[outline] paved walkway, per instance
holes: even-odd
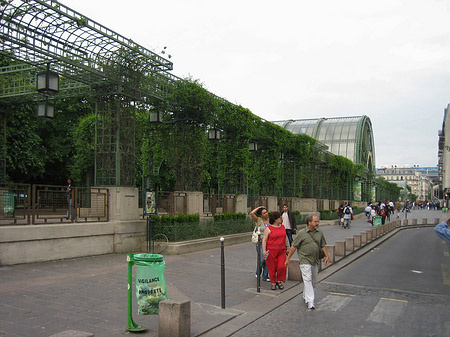
[[[126,331],[127,319],[127,269],[126,254],[110,254],[106,255],[49,262],[0,267],[0,336],[48,336],[68,330],[75,330],[93,333],[97,336],[120,336],[133,334]],[[166,268],[165,277],[170,298],[179,300],[186,299],[191,300],[191,336],[227,336],[284,303],[303,290],[298,281],[287,281],[284,290],[271,291],[269,282],[261,282],[261,293],[256,293],[256,280],[255,276],[256,252],[249,235],[249,242],[225,247],[226,281],[226,309],[221,309],[220,248],[176,256],[165,256]],[[353,221],[350,230],[345,230],[336,225],[324,225],[320,226],[329,244],[360,233],[372,227],[363,217]],[[139,336],[157,336],[158,316],[139,316],[137,312],[133,288],[133,318],[136,323],[145,325],[150,328]],[[448,216],[439,211],[418,210],[408,214],[409,219],[417,218],[420,224],[423,218],[427,218],[430,225],[437,218],[443,219]],[[404,214],[400,213],[400,217],[404,219]]]

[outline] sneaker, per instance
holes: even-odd
[[[314,304],[312,304],[308,303],[308,309],[312,310],[316,309],[315,308]]]
[[[270,278],[268,278],[264,280],[267,282],[270,282]]]

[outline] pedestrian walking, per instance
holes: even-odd
[[[269,218],[270,225],[265,229],[262,244],[263,248],[263,252],[269,272],[269,275],[271,284],[271,290],[276,290],[277,285],[279,289],[284,289],[283,281],[285,283],[286,275],[286,266],[285,264],[287,244],[286,231],[284,226],[281,222],[281,212],[275,211],[270,213]]]
[[[283,212],[281,216],[282,220],[282,224],[285,226],[286,232],[287,237],[289,241],[289,246],[293,245],[292,244],[293,239],[292,234],[296,234],[296,222],[294,214],[290,211],[287,204],[283,204]]]
[[[306,217],[307,227],[298,232],[298,233],[289,252],[285,262],[285,266],[288,266],[290,258],[297,249],[300,268],[304,285],[303,298],[309,309],[315,309],[315,297],[314,288],[317,281],[319,265],[321,262],[319,255],[321,249],[325,257],[325,266],[329,265],[329,257],[326,248],[326,241],[322,232],[318,230],[319,222],[319,217],[314,215],[310,215]]]
[[[344,229],[349,229],[351,222],[352,219],[353,221],[353,210],[349,203],[347,203],[347,204],[344,208],[343,221],[343,225]]]
[[[67,205],[66,219],[70,219],[71,216],[72,218],[72,193],[73,185],[73,181],[70,177],[67,179],[67,183],[65,191],[66,195]]]
[[[268,225],[269,227],[269,214],[267,210],[264,206],[259,206],[251,211],[250,215],[255,222],[258,227],[260,232],[263,233]],[[256,245],[256,251],[260,250],[260,271],[262,271],[262,279],[265,281],[270,281],[269,276],[268,269],[265,260],[262,248],[262,244],[258,243]],[[258,277],[258,265],[254,276]]]
[[[370,222],[371,222],[370,219],[371,217],[372,203],[370,202],[369,201],[365,209],[365,214],[367,218],[367,221]]]
[[[370,220],[372,227],[374,224],[374,219],[377,214],[377,210],[375,205],[373,205],[371,210],[371,214],[370,216],[371,222]]]
[[[339,219],[339,225],[343,226],[343,220],[344,208],[346,204],[347,203],[341,203],[336,211]]]

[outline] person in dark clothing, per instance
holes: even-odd
[[[282,220],[282,224],[285,226],[286,230],[286,234],[289,242],[289,246],[291,246],[293,241],[292,233],[293,234],[297,233],[296,232],[296,222],[294,214],[290,211],[287,204],[283,204],[283,212],[281,216]]]
[[[67,185],[65,190],[66,194],[66,197],[68,205],[66,216],[66,219],[70,219],[70,218],[72,215],[72,194],[73,184],[73,180],[69,177],[67,180]]]

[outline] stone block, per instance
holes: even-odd
[[[302,278],[299,265],[299,261],[297,260],[291,260],[289,261],[288,270],[288,280],[297,281],[302,281]]]
[[[354,240],[354,248],[356,249],[361,247],[362,241],[362,235],[360,234],[356,234],[353,236]]]
[[[183,301],[169,300],[165,300],[159,303],[159,313],[158,336],[161,337],[189,337],[191,330],[191,304],[189,300]]]
[[[367,242],[368,242],[372,241],[373,237],[373,230],[371,229],[367,230],[366,229],[367,238]]]
[[[353,251],[354,249],[354,238],[352,237],[348,237],[345,239],[346,249],[348,251]]]
[[[417,219],[412,219],[412,225],[417,225]]]
[[[408,226],[408,221],[409,220],[405,219],[403,221],[403,226]]]
[[[330,265],[335,263],[335,246],[333,245],[327,245],[326,248],[329,258],[329,263]]]
[[[439,218],[435,218],[434,223],[434,225],[436,225],[440,223],[440,219]]]
[[[361,246],[364,246],[367,242],[367,232],[362,232],[361,235]]]
[[[300,204],[300,208],[302,211],[302,213],[306,213],[317,212],[317,203],[316,199],[302,198]]]
[[[346,242],[342,241],[336,241],[335,244],[335,256],[346,256]]]
[[[372,234],[372,240],[374,240],[378,237],[377,232],[377,228],[374,228],[371,230]]]
[[[428,219],[427,218],[423,218],[422,220],[422,224],[424,225],[428,224]]]

